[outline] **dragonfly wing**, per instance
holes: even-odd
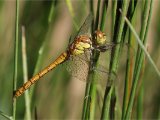
[[[71,39],[69,40],[69,44],[73,42],[75,40],[75,36],[76,37],[80,35],[87,35],[91,36],[91,31],[92,29],[91,28],[93,20],[93,15],[91,14],[89,14],[80,28],[76,34],[71,36]]]
[[[89,56],[86,56],[86,54],[82,54],[77,56],[71,56],[69,61],[68,59],[66,66],[67,65],[66,67],[68,72],[73,76],[71,77],[74,77],[79,80],[82,81],[87,81],[87,79],[89,68]]]
[[[77,34],[77,36],[84,34],[83,35],[85,34],[90,35],[91,35],[91,28],[93,20],[93,15],[90,13],[85,20],[83,24],[79,30]]]
[[[106,85],[109,86],[113,84],[113,81],[108,81],[108,77],[110,76],[113,80],[116,80],[117,76],[117,75],[113,73],[109,73],[109,70],[103,66],[102,65],[98,65],[95,69],[94,67],[94,79],[96,79],[96,82],[94,82],[100,84],[100,85],[105,87]]]
[[[68,61],[67,62],[67,70],[70,71],[68,72],[72,74],[72,76],[77,78],[83,81],[86,81],[88,74],[89,68],[90,52],[92,51],[87,50],[86,49],[85,54],[83,54],[76,56],[70,56],[70,60]],[[91,27],[93,19],[93,18],[92,14],[89,14],[85,20],[83,24],[77,33],[76,36],[83,35],[87,35],[91,36]],[[75,37],[72,36],[70,42],[70,43],[74,41]]]
[[[96,68],[93,68],[93,72],[91,73],[95,74],[90,76],[92,77],[88,79],[89,71],[90,60],[89,56],[90,58],[90,53],[88,52],[89,53],[85,52],[87,53],[76,56],[71,56],[70,58],[66,63],[67,67],[66,65],[67,70],[72,76],[81,81],[88,82],[93,82],[100,85],[101,86],[105,87],[108,82],[108,85],[112,84],[108,81],[109,70],[103,66],[98,64]],[[112,74],[114,78],[116,77]],[[94,81],[92,80],[95,79]]]

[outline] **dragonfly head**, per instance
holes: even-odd
[[[93,37],[93,42],[95,46],[101,46],[106,44],[107,40],[105,33],[101,32],[103,31],[98,30],[94,32]]]
[[[105,51],[110,49],[114,46],[116,46],[114,44],[108,41],[108,38],[107,38],[105,33],[99,30],[98,30],[94,32],[93,37],[93,44],[94,48],[95,48],[100,51],[102,52],[106,52]]]

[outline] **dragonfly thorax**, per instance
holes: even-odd
[[[76,55],[83,54],[85,51],[85,50],[90,49],[91,49],[92,44],[91,39],[88,35],[79,35],[81,36],[77,36],[74,41],[69,47],[69,51],[71,55]]]

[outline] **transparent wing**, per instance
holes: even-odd
[[[117,75],[113,73],[109,73],[109,69],[104,67],[105,66],[99,65],[95,68],[94,69],[94,79],[96,79],[96,82],[94,83],[97,83],[102,86],[105,87],[106,85],[109,86],[113,84],[116,84],[114,83],[112,82],[114,81],[110,81],[109,82],[108,77],[111,76],[113,80],[116,80],[117,79]]]
[[[93,69],[95,73],[94,73],[95,75],[96,83],[101,84],[103,85],[101,86],[104,86],[112,84],[109,80],[108,82],[108,77],[111,76],[112,78],[116,78],[116,75],[113,73],[109,74],[109,68],[111,56],[111,53],[112,49],[109,49],[105,52],[100,52],[100,54],[97,65]]]
[[[72,76],[73,77],[74,77],[79,80],[84,81],[88,80],[87,79],[89,68],[89,52],[87,56],[87,54],[83,54],[76,56],[71,56],[69,60],[68,60],[66,64],[67,66],[66,65],[67,70]]]
[[[91,28],[93,20],[93,18],[92,14],[89,14],[86,19],[85,21],[79,30],[77,34],[77,36],[84,34],[91,35]]]
[[[96,68],[93,68],[93,72],[91,72],[91,76],[88,80],[88,75],[90,74],[89,71],[90,67],[89,69],[90,61],[90,52],[88,51],[89,52],[84,52],[86,53],[78,56],[71,56],[71,57],[67,62],[66,60],[66,64],[65,68],[66,67],[68,72],[70,73],[72,77],[74,77],[79,80],[87,82],[93,82],[100,85],[105,86],[106,86],[106,85],[108,81],[108,85],[110,85],[110,82],[108,80],[109,71],[108,67],[104,67],[104,66],[99,64]]]
[[[77,34],[71,36],[71,38],[69,42],[69,43],[73,42],[76,36],[83,35],[87,35],[91,36],[91,28],[93,20],[93,18],[92,14],[89,14],[85,20],[83,24],[80,28],[78,32],[77,33]]]

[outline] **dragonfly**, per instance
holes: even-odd
[[[106,51],[106,50],[111,48],[112,46],[113,48],[113,44],[108,43],[107,40],[105,33],[99,30],[96,30],[92,35],[91,32],[91,26],[93,21],[93,17],[92,14],[89,14],[81,27],[71,43],[68,47],[64,52],[60,54],[60,56],[56,59],[49,65],[42,70],[25,83],[18,89],[15,92],[13,97],[16,98],[17,98],[23,94],[26,90],[30,88],[30,86],[37,82],[42,77],[50,71],[57,67],[59,65],[69,60],[73,56],[78,56],[84,54],[85,54],[86,51],[91,51],[94,49],[96,49],[102,52]]]

